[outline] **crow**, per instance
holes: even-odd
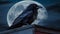
[[[18,16],[14,21],[10,28],[8,29],[13,29],[18,27],[22,27],[24,25],[31,25],[32,22],[37,18],[38,12],[37,10],[40,8],[43,8],[41,6],[37,6],[39,5],[32,3],[34,4],[31,4],[28,6],[27,7],[23,12],[23,13]]]

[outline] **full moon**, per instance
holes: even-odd
[[[21,14],[24,12],[22,11],[28,7],[26,6],[28,6],[33,3],[34,3],[42,7],[43,8],[38,9],[38,14],[37,19],[31,24],[37,24],[41,22],[42,21],[47,18],[47,12],[45,8],[42,4],[35,1],[21,1],[17,3],[12,6],[9,10],[7,14],[7,22],[9,27],[13,24],[14,20]]]

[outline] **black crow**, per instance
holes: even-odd
[[[11,29],[23,26],[24,25],[30,24],[29,25],[37,18],[38,11],[36,11],[40,8],[43,8],[41,7],[36,4],[30,4],[23,12],[23,13],[18,16],[14,21],[10,28]]]

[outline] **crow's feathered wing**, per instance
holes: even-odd
[[[14,25],[18,24],[20,21],[24,20],[24,23],[29,19],[27,18],[32,16],[32,11],[29,11],[25,13],[24,12],[16,18],[13,24]]]
[[[28,12],[24,11],[23,13],[16,18],[11,27],[12,28],[21,27],[22,25],[31,24],[35,19],[35,17],[33,16],[35,16],[33,12],[34,11],[26,11]]]

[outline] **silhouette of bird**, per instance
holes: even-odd
[[[18,16],[14,21],[10,28],[11,29],[23,26],[24,25],[30,24],[29,25],[37,18],[38,12],[37,10],[40,8],[43,8],[41,7],[36,4],[30,4],[23,12],[23,13]]]

